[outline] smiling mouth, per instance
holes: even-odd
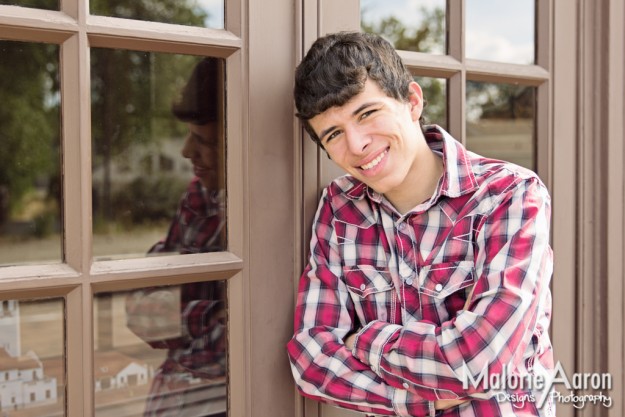
[[[386,150],[376,157],[375,159],[368,163],[360,166],[361,169],[365,171],[369,170],[377,166],[382,160],[386,155],[388,153],[388,149],[386,149]]]
[[[194,164],[193,169],[196,175],[200,175],[205,174],[211,171],[211,169],[207,167],[204,167],[195,165]]]

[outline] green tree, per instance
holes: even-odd
[[[3,148],[0,157],[0,225],[7,220],[9,212],[19,206],[23,196],[34,187],[36,180],[58,182],[60,131],[58,92],[59,88],[58,77],[59,47],[54,45],[9,41],[0,41],[0,93],[3,103],[0,107],[0,142]]]

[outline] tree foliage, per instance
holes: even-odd
[[[40,188],[42,179],[50,183],[49,193],[58,193],[60,170],[60,129],[59,46],[24,42],[0,41],[0,95],[4,104],[0,107],[0,140],[3,146],[0,158],[0,224],[6,220],[10,206],[19,206],[23,196],[37,184]],[[170,112],[171,101],[186,80],[197,58],[190,56],[149,53],[140,51],[94,48],[91,54],[91,78],[92,156],[94,169],[101,166],[108,174],[102,192],[105,203],[110,203],[110,168],[113,158],[129,150],[132,145],[151,143],[167,136],[182,135],[181,125],[175,122]],[[208,16],[193,0],[93,0],[89,1],[91,14],[186,25],[203,26]],[[59,10],[59,0],[0,0],[0,4],[16,4],[26,7]]]
[[[0,108],[0,142],[3,148],[0,157],[0,222],[4,222],[10,210],[16,208],[24,195],[32,188],[34,183],[40,180],[58,177],[59,161],[60,127],[58,93],[58,46],[11,41],[0,41],[0,55],[2,63],[10,63],[10,65],[0,65],[0,88],[3,104]]]

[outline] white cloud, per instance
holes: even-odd
[[[467,58],[471,58],[492,61],[525,64],[530,64],[534,62],[534,47],[532,42],[518,43],[513,43],[508,39],[502,36],[497,36],[485,31],[468,31],[466,38],[465,51]]]

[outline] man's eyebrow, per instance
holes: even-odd
[[[368,103],[364,103],[355,110],[352,112],[352,116],[355,116],[365,109],[371,106],[378,104],[378,102],[366,102]]]
[[[319,140],[322,142],[324,137],[337,128],[337,126],[332,126],[328,128],[324,130],[323,130],[319,136]]]
[[[378,104],[378,102],[366,102],[368,103],[364,103],[352,112],[352,116],[357,116],[360,112],[369,107]],[[322,141],[324,137],[338,127],[336,126],[332,126],[328,128],[324,130],[323,130],[319,136],[319,140]]]

